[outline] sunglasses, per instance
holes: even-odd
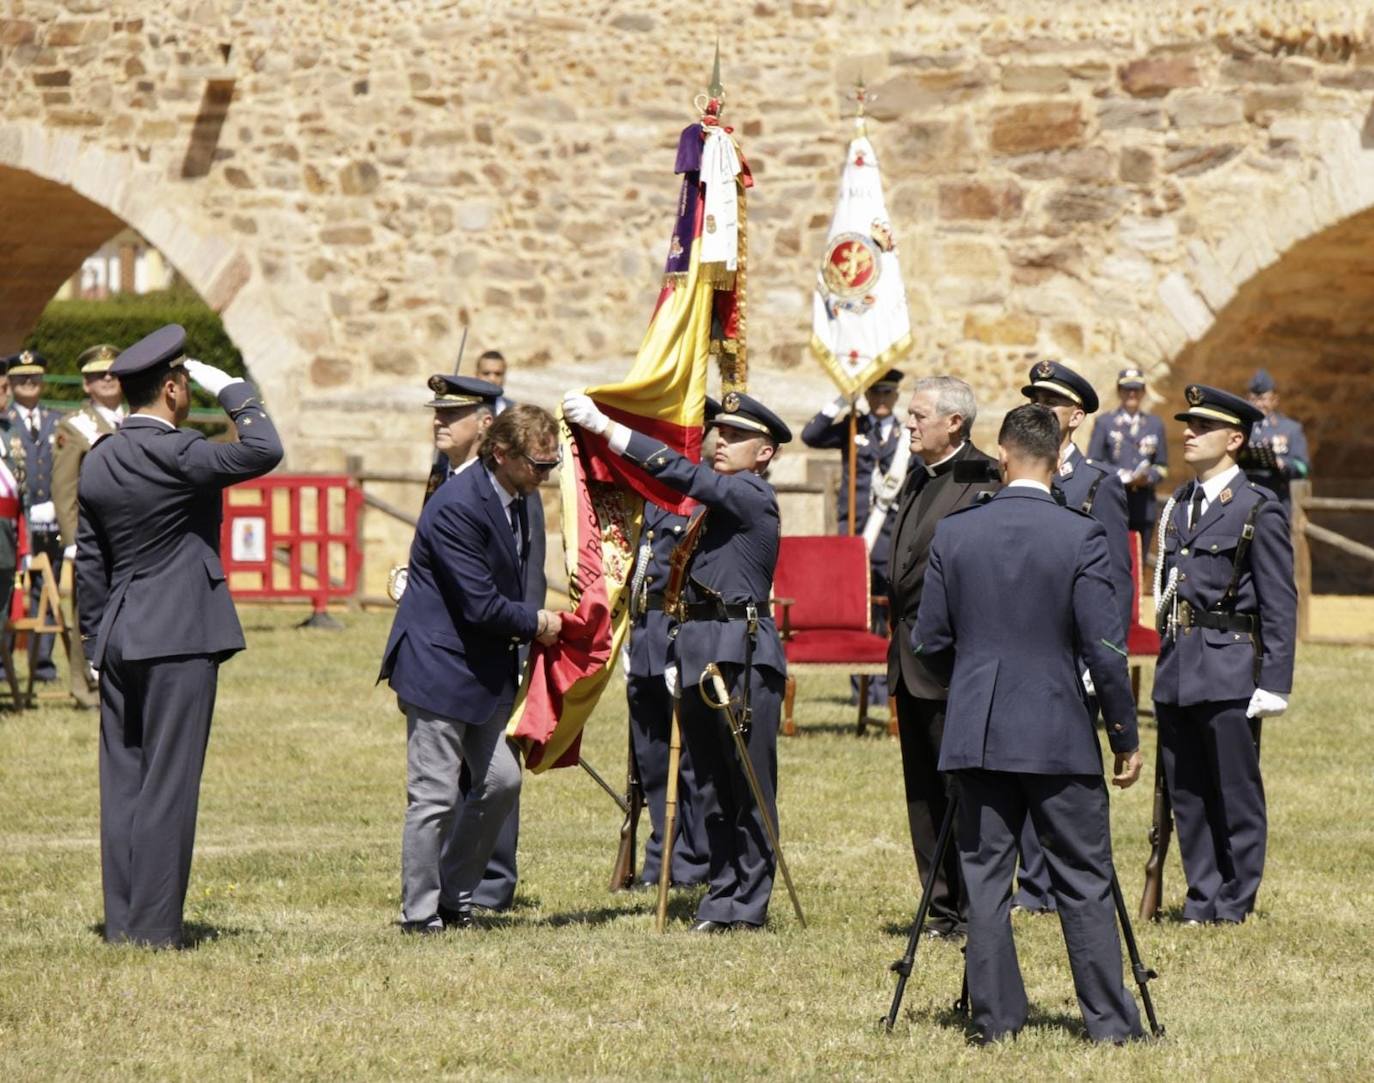
[[[536,459],[526,453],[522,453],[522,456],[536,472],[547,472],[556,468],[561,465],[562,459],[561,453],[557,458],[551,460],[542,460]]]

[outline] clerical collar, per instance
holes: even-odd
[[[933,464],[926,464],[925,468],[928,475],[933,478],[945,474],[952,469],[953,461],[962,451],[966,445],[962,442],[945,456]]]

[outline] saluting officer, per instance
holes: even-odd
[[[7,411],[13,431],[19,435],[24,447],[26,466],[26,507],[31,554],[46,553],[50,561],[55,582],[61,579],[62,550],[52,493],[53,446],[60,413],[39,405],[48,361],[36,351],[25,350],[11,357],[8,372],[13,400]],[[34,677],[45,683],[56,679],[56,668],[52,660],[54,634],[38,635],[34,656]],[[42,574],[30,576],[30,612],[36,612],[43,586]]]
[[[224,488],[270,471],[284,454],[278,435],[249,383],[185,356],[185,331],[169,324],[125,350],[112,365],[133,413],[116,433],[99,440],[86,458],[81,477],[76,565],[84,656],[99,675],[101,711],[100,772],[102,861],[106,939],[164,947],[178,947],[192,855],[200,781],[215,698],[219,664],[246,646],[218,552]],[[209,443],[200,432],[177,428],[188,416],[191,402],[189,378],[218,397],[236,426],[237,443]]]
[[[712,465],[695,464],[652,438],[611,422],[586,395],[570,394],[564,399],[564,417],[592,432],[605,434],[609,447],[666,484],[706,505],[707,520],[692,560],[683,595],[683,618],[673,642],[673,661],[664,677],[681,697],[682,731],[695,767],[709,854],[709,887],[697,910],[696,933],[763,928],[777,863],[724,717],[704,703],[699,688],[706,664],[717,663],[734,700],[751,719],[746,745],[773,821],[776,825],[776,740],[786,672],[785,658],[771,611],[770,597],[780,538],[780,519],[776,493],[763,476],[781,444],[791,441],[791,431],[777,415],[749,395],[729,391],[718,408],[708,401],[707,422],[717,431]]]
[[[1236,462],[1262,412],[1238,396],[1204,385],[1189,385],[1185,392],[1188,408],[1175,418],[1186,423],[1184,457],[1195,478],[1174,492],[1162,520],[1155,588],[1163,639],[1153,687],[1161,754],[1172,804],[1188,891],[1183,914],[1187,923],[1241,923],[1254,908],[1266,856],[1267,818],[1258,749],[1259,719],[1284,713],[1292,684],[1296,619],[1293,555],[1286,512],[1275,495],[1246,479]]]
[[[1264,416],[1254,427],[1241,459],[1241,465],[1250,480],[1272,492],[1287,509],[1290,502],[1290,485],[1292,481],[1306,479],[1310,473],[1309,451],[1303,426],[1295,419],[1279,412],[1279,395],[1272,376],[1263,368],[1253,375],[1248,387],[1250,401]]]
[[[1091,383],[1069,367],[1053,360],[1043,360],[1030,369],[1029,382],[1021,391],[1029,400],[1051,408],[1060,427],[1060,458],[1052,486],[1066,505],[1096,518],[1106,530],[1115,611],[1121,623],[1121,643],[1132,623],[1133,582],[1129,539],[1127,497],[1120,478],[1109,469],[1084,457],[1074,442],[1074,436],[1089,414],[1096,412],[1100,401]],[[1022,840],[1018,890],[1013,904],[1032,913],[1054,911],[1057,905],[1034,825],[1027,819]]]
[[[1167,477],[1167,444],[1163,418],[1141,409],[1146,387],[1145,375],[1138,367],[1126,367],[1119,372],[1117,382],[1120,408],[1096,420],[1087,453],[1088,459],[1095,464],[1114,467],[1126,491],[1129,530],[1140,533],[1142,559],[1149,553],[1157,512],[1156,486]]]
[[[887,598],[889,591],[886,577],[900,491],[910,462],[905,431],[895,412],[903,373],[894,367],[877,380],[854,405],[860,411],[855,421],[855,524],[849,525],[848,500],[850,462],[848,417],[851,404],[848,396],[841,395],[827,405],[802,429],[801,440],[809,448],[841,450],[841,477],[837,500],[837,520],[840,534],[865,534],[875,504],[885,510],[879,531],[869,551],[871,596]],[[869,680],[869,704],[885,704],[888,697],[886,677],[879,676]],[[875,606],[872,616],[873,631],[888,634],[887,606]],[[857,691],[857,679],[851,679]]]
[[[124,420],[123,394],[118,378],[109,371],[119,352],[118,346],[100,344],[84,350],[77,360],[87,397],[78,409],[67,415],[57,426],[52,471],[52,494],[65,560],[75,559],[78,521],[78,485],[81,466],[94,443],[101,437],[113,433]],[[84,666],[72,665],[70,679],[71,693],[82,707],[98,708],[97,690]],[[72,590],[72,626],[80,627],[78,592]]]
[[[625,660],[628,706],[636,768],[650,816],[652,831],[646,845],[640,881],[644,887],[657,886],[660,877],[673,699],[663,679],[677,623],[664,610],[664,589],[668,581],[671,554],[682,538],[689,519],[646,502],[630,602],[632,618]],[[704,882],[708,866],[705,833],[697,790],[696,774],[689,750],[684,749],[680,757],[671,882],[682,887]]]

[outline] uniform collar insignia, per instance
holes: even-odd
[[[1227,504],[1232,500],[1233,496],[1232,490],[1228,486],[1228,488],[1223,489],[1218,498],[1223,505]]]
[[[1059,465],[1058,473],[1060,477],[1065,477],[1070,476],[1073,472],[1073,464],[1071,459],[1066,459]]]

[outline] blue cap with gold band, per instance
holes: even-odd
[[[154,331],[120,353],[107,371],[121,379],[138,376],[150,372],[162,364],[174,368],[181,367],[184,359],[186,334],[184,328],[172,323]]]
[[[10,376],[35,375],[41,376],[46,374],[47,361],[41,354],[31,350],[25,350],[11,356],[7,360],[7,371]]]
[[[476,378],[442,374],[435,374],[428,379],[427,386],[435,395],[425,406],[432,408],[456,408],[481,404],[492,405],[501,396],[503,389],[496,384]]]
[[[893,391],[899,388],[904,374],[900,369],[891,368],[871,385],[871,389],[877,391]]]
[[[1099,399],[1091,384],[1076,372],[1061,363],[1047,359],[1039,362],[1030,369],[1029,384],[1021,389],[1023,395],[1030,399],[1035,391],[1049,391],[1066,397],[1088,413],[1095,413],[1099,406]]]
[[[77,365],[82,375],[102,374],[108,371],[120,352],[118,347],[108,344],[98,344],[87,349],[77,358]]]
[[[706,401],[706,424],[708,428],[713,425],[732,427],[765,435],[778,444],[788,443],[793,438],[790,429],[778,416],[757,400],[746,394],[731,390],[723,396],[720,404],[708,397]]]
[[[1204,385],[1190,384],[1185,388],[1185,398],[1188,404],[1188,409],[1174,415],[1175,420],[1186,421],[1195,418],[1216,421],[1246,429],[1264,418],[1263,412],[1243,398],[1223,390]]]
[[[1126,367],[1119,371],[1117,379],[1117,388],[1122,389],[1143,389],[1146,385],[1146,380],[1142,370],[1135,367]]]
[[[1254,373],[1248,385],[1248,392],[1257,395],[1272,392],[1276,390],[1275,382],[1269,372],[1265,369],[1261,368]]]

